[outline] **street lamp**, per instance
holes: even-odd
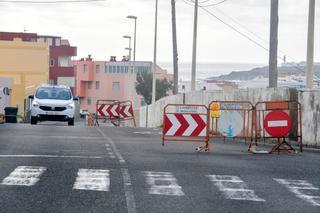
[[[135,70],[135,61],[136,45],[136,30],[137,20],[137,16],[129,15],[126,17],[129,19],[133,19],[134,21],[134,42],[133,57],[133,73]]]
[[[136,32],[137,20],[137,16],[129,15],[126,17],[129,19],[133,19],[134,21],[134,42],[133,59],[133,69],[130,73],[132,74],[133,72],[134,75],[130,75],[129,73],[130,78],[129,83],[129,98],[132,98],[132,90],[134,90],[134,86],[132,84],[131,86],[131,81],[135,81],[135,80],[131,78],[135,76],[135,64],[136,42]],[[135,107],[135,99],[133,102],[133,103]],[[131,61],[130,59],[130,63],[131,65]],[[132,89],[131,87],[132,85]]]

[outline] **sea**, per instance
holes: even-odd
[[[246,71],[250,70],[254,68],[266,66],[266,64],[252,63],[206,63],[200,62],[202,63],[197,63],[196,74],[196,79],[200,80],[205,79],[207,79],[211,77],[215,77],[228,74],[234,71]],[[178,64],[178,75],[179,81],[190,81],[191,79],[191,69],[192,65],[191,62],[181,62],[179,63]],[[172,62],[159,62],[158,64],[161,68],[166,69],[169,73],[173,73],[173,66]]]

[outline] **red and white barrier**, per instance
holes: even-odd
[[[209,144],[208,127],[209,121],[208,110],[206,106],[202,105],[190,105],[174,104],[170,104],[165,107],[164,111],[163,128],[163,137],[162,144],[164,145],[166,141],[179,141],[202,142],[206,144],[195,149],[198,151],[204,150],[209,152]]]

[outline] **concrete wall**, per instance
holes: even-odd
[[[302,105],[303,135],[304,145],[320,147],[320,90],[316,91],[298,91],[294,89],[282,88],[275,89],[256,89],[236,90],[231,92],[215,91],[214,92],[200,91],[185,94],[185,104],[202,104],[207,106],[212,101],[249,101],[254,104],[260,101],[293,100],[298,100]],[[158,127],[162,125],[163,121],[163,109],[168,104],[179,104],[183,103],[183,95],[179,93],[178,95],[166,97],[158,101],[153,105],[151,105],[135,110],[135,114],[138,127]]]
[[[302,126],[303,132],[303,140],[306,145],[316,147],[320,147],[320,90],[316,90],[312,91],[299,91],[298,99],[299,101],[302,105],[302,120],[303,128]]]

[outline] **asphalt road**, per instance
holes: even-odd
[[[55,123],[48,123],[35,126],[8,124],[0,125],[0,212],[86,212],[127,212],[131,213],[180,212],[320,212],[320,153],[307,152],[295,154],[284,154],[260,155],[247,153],[245,143],[229,142],[213,142],[212,153],[197,153],[193,150],[198,144],[171,142],[162,147],[160,129],[125,128],[105,127],[85,127],[81,124],[71,127]]]

